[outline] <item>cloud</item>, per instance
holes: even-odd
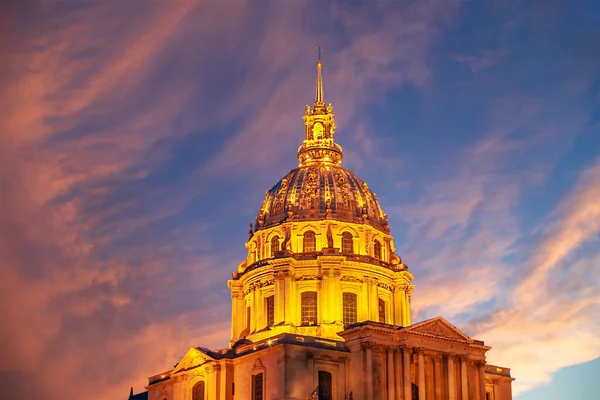
[[[477,335],[495,344],[496,348],[490,352],[489,357],[504,365],[512,366],[515,377],[524,376],[522,382],[516,381],[515,386],[517,393],[538,384],[550,382],[551,374],[564,367],[592,360],[600,356],[600,339],[597,334],[600,329],[600,293],[596,290],[600,284],[600,276],[596,267],[600,261],[597,245],[600,226],[600,160],[597,161],[582,173],[578,182],[552,213],[553,220],[547,222],[542,231],[542,236],[532,255],[525,263],[526,277],[516,285],[512,291],[510,308],[500,310],[472,326]],[[592,243],[590,248],[584,248],[587,242]]]

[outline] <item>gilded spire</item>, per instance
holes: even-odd
[[[335,127],[335,120],[331,104],[325,105],[323,95],[322,65],[321,56],[323,49],[318,46],[319,56],[317,64],[317,76],[314,108],[306,104],[305,114],[303,118],[305,125],[305,138],[302,144],[298,150],[298,158],[300,165],[316,163],[330,163],[337,164],[341,163],[342,157],[342,148],[334,142]]]
[[[318,46],[318,61],[316,65],[317,67],[316,93],[315,94],[315,102],[314,104],[315,108],[320,108],[324,107],[323,90],[322,71],[322,67],[321,54],[323,50],[321,46]]]

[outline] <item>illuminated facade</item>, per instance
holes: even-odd
[[[490,348],[480,341],[472,339],[440,317],[412,324],[410,309],[413,276],[397,254],[386,216],[375,195],[363,181],[341,166],[343,150],[335,141],[335,120],[331,104],[325,105],[323,98],[322,63],[319,59],[314,106],[305,106],[305,137],[298,151],[298,165],[266,193],[254,226],[250,227],[246,258],[237,268],[228,284],[231,291],[232,309],[230,348],[213,351],[194,346],[172,369],[150,377],[145,396],[152,400],[297,400],[302,399],[351,400],[508,400],[512,398],[510,370],[485,364],[485,354]]]

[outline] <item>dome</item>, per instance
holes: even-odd
[[[341,146],[334,141],[336,128],[332,105],[323,101],[322,63],[319,58],[317,65],[317,75],[314,107],[306,106],[303,118],[305,127],[304,139],[298,150],[299,167],[291,171],[267,192],[257,216],[255,230],[266,229],[286,222],[334,219],[335,220],[369,225],[385,233],[389,233],[387,217],[383,212],[375,195],[365,183],[348,170],[341,166],[343,155]]]
[[[338,164],[328,163],[315,163],[307,165],[303,165],[291,171],[266,193],[256,221],[256,231],[286,222],[331,219],[341,221],[368,224],[384,232],[389,233],[387,217],[380,206],[376,196],[365,183],[350,171]]]

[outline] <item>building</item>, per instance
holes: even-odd
[[[376,196],[364,182],[342,166],[342,149],[335,141],[335,120],[331,104],[325,105],[323,96],[322,63],[320,59],[317,64],[316,94],[313,108],[307,105],[304,117],[305,137],[298,151],[298,165],[267,192],[258,212],[255,226],[250,228],[246,257],[227,283],[231,291],[232,313],[230,347],[219,351],[193,346],[173,368],[150,377],[146,392],[134,396],[132,391],[129,399],[170,400],[307,400],[413,400],[507,400],[512,398],[510,369],[486,364],[486,353],[490,348],[481,341],[472,339],[441,317],[411,324],[412,273],[396,251],[387,218]]]

